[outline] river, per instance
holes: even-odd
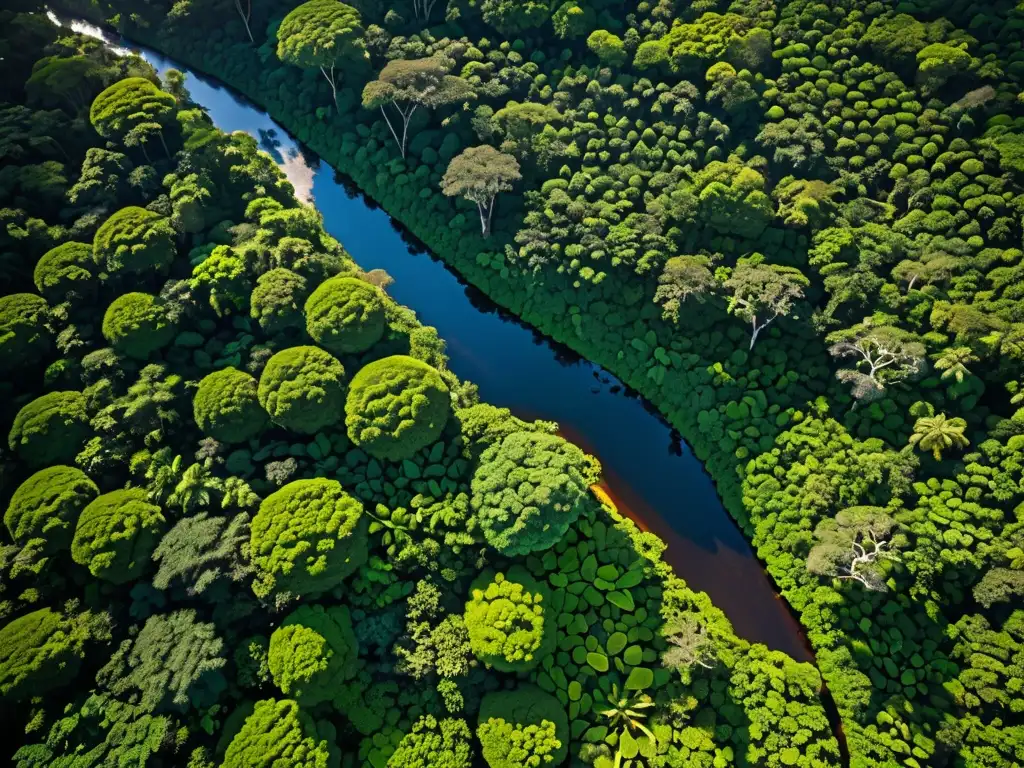
[[[716,606],[723,610],[740,636],[784,652],[801,661],[814,661],[802,631],[719,498],[712,481],[690,449],[652,407],[627,389],[616,377],[505,313],[402,232],[390,216],[337,175],[329,166],[307,152],[262,110],[216,81],[188,69],[151,50],[122,41],[162,72],[172,67],[188,74],[186,87],[222,131],[245,131],[256,137],[281,166],[302,198],[314,202],[323,215],[327,232],[339,240],[364,270],[384,269],[396,280],[387,290],[392,297],[415,310],[422,323],[434,326],[446,343],[452,371],[478,385],[482,400],[511,409],[519,418],[558,421],[561,433],[601,460],[606,488],[624,513],[668,543],[664,558],[692,588],[707,592]],[[75,22],[76,30],[102,37],[100,29]]]

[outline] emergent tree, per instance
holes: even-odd
[[[513,156],[503,153],[488,145],[468,148],[452,159],[441,182],[442,192],[448,196],[460,196],[477,204],[483,237],[490,235],[494,202],[498,193],[511,190],[515,181],[521,179],[519,163]]]

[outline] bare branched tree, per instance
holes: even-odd
[[[662,663],[664,667],[679,671],[687,670],[695,666],[712,669],[716,660],[714,643],[705,629],[695,618],[684,616],[669,622],[662,630],[669,647],[662,653]]]
[[[809,552],[807,563],[808,571],[816,575],[858,581],[867,589],[882,592],[887,591],[886,574],[883,561],[900,561],[900,557],[894,550],[895,532],[898,524],[880,507],[850,507],[839,512],[836,518],[822,521],[815,531],[816,544]]]

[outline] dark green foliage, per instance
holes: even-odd
[[[250,570],[242,551],[249,543],[249,517],[247,513],[239,513],[232,518],[211,516],[205,511],[179,520],[162,538],[151,556],[158,567],[153,579],[153,586],[160,590],[183,589],[188,596],[205,596],[213,600],[223,597],[225,590],[248,575]]]
[[[256,380],[245,372],[229,367],[207,375],[200,381],[193,398],[194,417],[197,425],[204,433],[219,441],[229,443],[242,443],[259,434],[267,421],[267,413],[261,407],[257,393],[258,385]]]
[[[0,692],[7,701],[16,701],[42,695],[71,681],[77,673],[83,656],[85,643],[90,639],[89,623],[80,617],[66,617],[48,608],[43,608],[7,623],[0,631]]]
[[[80,513],[99,493],[97,486],[79,469],[67,466],[52,466],[37,472],[24,481],[14,492],[4,516],[4,522],[11,537],[17,543],[23,545],[32,540],[42,540],[42,551],[51,553],[68,548]]]
[[[258,387],[258,400],[274,423],[296,432],[312,434],[339,421],[343,415],[345,388],[345,372],[341,362],[326,352],[313,346],[299,346],[283,350],[271,357],[261,375]]]
[[[328,768],[337,764],[338,754],[334,729],[327,721],[314,721],[310,715],[301,710],[296,701],[268,699],[256,702],[255,707],[229,745],[224,756],[223,768],[275,768],[286,765],[290,768]]]
[[[250,548],[252,561],[259,574],[252,588],[261,598],[272,593],[303,595],[321,593],[335,587],[366,560],[366,521],[361,504],[342,489],[340,483],[325,479],[296,480],[265,498],[251,524]]]
[[[136,360],[145,360],[171,342],[175,335],[175,328],[169,317],[164,304],[158,297],[145,293],[133,292],[119,296],[109,305],[104,314],[102,327],[104,338],[118,351]]]
[[[293,698],[301,705],[310,707],[333,698],[339,686],[358,672],[358,645],[352,626],[348,608],[344,606],[303,605],[287,616],[271,636],[269,650],[269,668],[274,682],[286,696]]]
[[[33,277],[37,290],[52,302],[59,303],[72,295],[80,297],[89,292],[92,278],[91,269],[93,268],[92,247],[86,244],[72,241],[62,244],[44,254],[36,264]]]
[[[353,378],[345,405],[346,421],[350,440],[378,459],[400,460],[408,458],[440,437],[452,409],[448,388],[437,371],[425,363],[407,356],[397,355],[367,364]]]
[[[204,708],[214,704],[227,684],[220,670],[226,662],[223,644],[213,624],[199,621],[194,610],[189,609],[150,617],[135,637],[123,642],[97,676],[98,683],[119,697],[130,696],[143,711],[151,712],[175,710],[185,712],[189,707]]]
[[[366,351],[380,340],[385,329],[384,295],[380,289],[364,281],[349,277],[338,277],[323,282],[309,297],[305,303],[306,327],[309,334],[316,342],[335,355],[354,354]]]
[[[578,518],[590,470],[586,455],[574,445],[555,435],[516,431],[484,451],[472,481],[472,506],[488,543],[506,555],[523,555],[550,548]]]
[[[174,232],[166,218],[155,212],[134,206],[129,206],[114,213],[98,228],[93,241],[93,258],[100,267],[110,274],[140,274],[165,271],[175,256]]]
[[[75,562],[87,568],[93,576],[115,584],[123,584],[139,578],[149,566],[151,556],[165,527],[166,520],[161,509],[148,501],[145,491],[138,489],[123,489],[104,494],[94,500],[82,511],[75,530],[71,553]]]
[[[268,271],[259,277],[250,297],[250,309],[251,317],[259,322],[260,326],[269,334],[281,333],[289,329],[301,328],[304,323],[302,309],[308,296],[309,290],[306,278],[288,269],[278,267]]]
[[[17,369],[33,362],[49,348],[49,334],[44,325],[48,308],[46,301],[39,296],[27,293],[19,293],[0,297],[0,368],[3,372],[3,377],[7,378]]]
[[[8,446],[33,468],[72,461],[90,434],[88,415],[86,411],[86,399],[81,392],[69,391],[49,392],[21,408],[14,419],[8,439]]]
[[[518,768],[525,765],[559,765],[568,753],[569,727],[566,711],[558,699],[532,685],[522,685],[514,690],[493,692],[486,695],[481,702],[477,730],[483,756],[491,768]]]

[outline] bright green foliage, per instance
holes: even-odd
[[[488,543],[506,556],[523,555],[549,548],[558,540],[580,515],[580,504],[587,490],[588,462],[586,455],[576,446],[555,435],[518,431],[484,451],[472,480],[472,506]]]
[[[309,0],[290,11],[277,29],[277,56],[281,61],[298,67],[319,69],[330,85],[337,106],[337,83],[334,67],[365,58],[364,32],[359,12],[353,7],[334,0]]]
[[[551,613],[547,609],[551,595],[522,569],[514,567],[508,574],[485,572],[473,584],[465,611],[465,621],[473,651],[482,661],[503,672],[520,672],[535,668],[553,649],[556,639]]]
[[[279,267],[267,271],[259,277],[250,297],[250,314],[268,334],[274,334],[303,326],[302,308],[308,296],[309,290],[306,278],[288,269]]]
[[[255,707],[239,731],[232,739],[224,755],[223,768],[336,768],[340,756],[335,740],[334,728],[325,722],[314,722],[310,715],[302,711],[296,701],[268,699],[256,702]]]
[[[74,535],[71,552],[75,562],[88,568],[93,576],[115,584],[124,584],[139,578],[149,565],[150,557],[165,527],[166,520],[160,508],[148,501],[146,491],[134,488],[114,491],[100,496],[91,502],[81,513]]]
[[[123,642],[97,676],[97,682],[119,697],[131,696],[144,711],[186,711],[190,707],[204,708],[214,704],[227,684],[220,670],[226,662],[224,645],[213,624],[199,621],[194,610],[186,609],[169,614],[151,616],[136,636]]]
[[[102,137],[115,141],[123,141],[138,125],[154,123],[159,127],[171,123],[176,105],[174,98],[145,78],[131,77],[116,82],[100,93],[93,101],[90,110],[90,122]]]
[[[361,503],[345,492],[337,481],[324,479],[295,480],[264,499],[251,524],[250,546],[252,562],[259,574],[252,588],[261,597],[274,592],[301,595],[321,593],[336,587],[367,559],[367,524]]]
[[[774,206],[765,191],[766,180],[758,171],[741,165],[731,159],[727,162],[715,161],[709,164],[694,177],[694,186],[697,193],[700,220],[723,235],[734,235],[751,239],[759,237],[774,216]]]
[[[270,358],[260,378],[258,389],[259,402],[276,424],[296,432],[312,434],[342,419],[345,391],[345,372],[341,363],[328,353],[314,346],[298,346],[283,350]]]
[[[270,637],[269,664],[274,683],[288,696],[304,706],[312,706],[332,699],[337,693],[337,687],[352,677],[358,670],[358,645],[352,626],[349,609],[345,606],[302,605],[286,617]]]
[[[234,368],[229,367],[204,376],[194,393],[193,406],[196,425],[206,434],[222,442],[231,443],[242,443],[259,434],[266,424],[267,415],[260,404],[257,391],[258,387],[257,381],[250,375]]]
[[[564,708],[557,698],[532,685],[523,685],[514,690],[494,692],[485,695],[480,705],[477,735],[481,744],[482,753],[490,768],[540,768],[544,766],[554,767],[560,765],[568,753],[569,739],[568,719]]]
[[[120,296],[111,303],[104,313],[102,329],[104,337],[115,349],[137,360],[146,360],[155,352],[168,345],[174,338],[175,328],[168,316],[160,299],[148,293],[132,292]]]
[[[439,438],[451,413],[449,390],[437,370],[423,362],[404,355],[396,355],[367,364],[353,377],[345,406],[348,435],[354,443],[376,458],[396,461],[409,458]]]
[[[33,277],[37,290],[51,301],[59,303],[71,294],[80,296],[89,289],[89,283],[92,279],[91,268],[93,266],[92,247],[83,243],[71,241],[62,244],[44,254],[36,264]]]
[[[136,206],[130,206],[121,209],[110,216],[97,230],[93,243],[93,258],[101,268],[112,274],[140,274],[165,271],[175,257],[174,232],[168,220],[156,213]]]
[[[20,409],[15,418],[8,439],[9,447],[31,466],[36,467],[69,462],[75,457],[90,433],[85,398],[81,392],[69,391],[59,391],[46,394],[33,400]]]
[[[595,54],[603,64],[610,66],[620,66],[626,59],[627,55],[623,41],[616,35],[604,29],[599,29],[591,33],[587,39],[587,46]]]
[[[940,461],[944,451],[956,448],[961,449],[969,446],[969,441],[963,434],[967,426],[966,420],[958,417],[947,418],[945,414],[939,414],[934,416],[925,416],[916,420],[914,427],[914,431],[910,438],[910,445],[915,445],[924,451],[930,451],[936,461]]]
[[[972,63],[972,56],[964,49],[943,43],[934,43],[919,51],[916,56],[918,67],[918,79],[928,90],[936,90],[942,87],[949,80],[958,74],[966,72]]]
[[[403,736],[396,749],[387,762],[387,768],[469,768],[472,761],[471,731],[464,720],[452,718],[446,718],[439,721],[433,715],[424,715],[414,723],[411,730]]]
[[[548,0],[482,0],[481,9],[484,21],[489,24],[504,35],[511,36],[542,26],[550,16],[551,8]]]
[[[133,169],[133,164],[124,154],[97,147],[92,147],[87,150],[78,180],[68,191],[67,195],[70,202],[76,205],[87,206],[102,206],[108,208],[116,207],[118,202],[128,187],[129,177]]]
[[[42,695],[71,681],[78,671],[83,655],[84,646],[90,635],[87,624],[73,617],[65,617],[47,607],[13,620],[0,629],[0,692],[7,701],[16,701]]]
[[[86,474],[74,467],[58,465],[41,470],[30,476],[15,490],[4,516],[4,522],[13,540],[21,546],[32,540],[42,540],[42,551],[48,553],[57,552],[70,546],[74,529],[81,511],[99,494],[98,488]]]
[[[336,355],[363,353],[378,342],[383,335],[386,328],[383,291],[364,281],[350,277],[338,277],[322,282],[305,303],[306,327],[309,334],[317,343]]]
[[[247,310],[252,287],[249,279],[248,268],[245,260],[239,252],[227,246],[222,245],[216,247],[210,255],[194,268],[189,283],[193,290],[206,297],[214,311],[220,316]]]
[[[39,296],[27,293],[19,293],[0,297],[0,371],[5,379],[17,368],[38,361],[38,356],[46,352],[49,346],[49,335],[44,325],[48,308],[47,302]]]

